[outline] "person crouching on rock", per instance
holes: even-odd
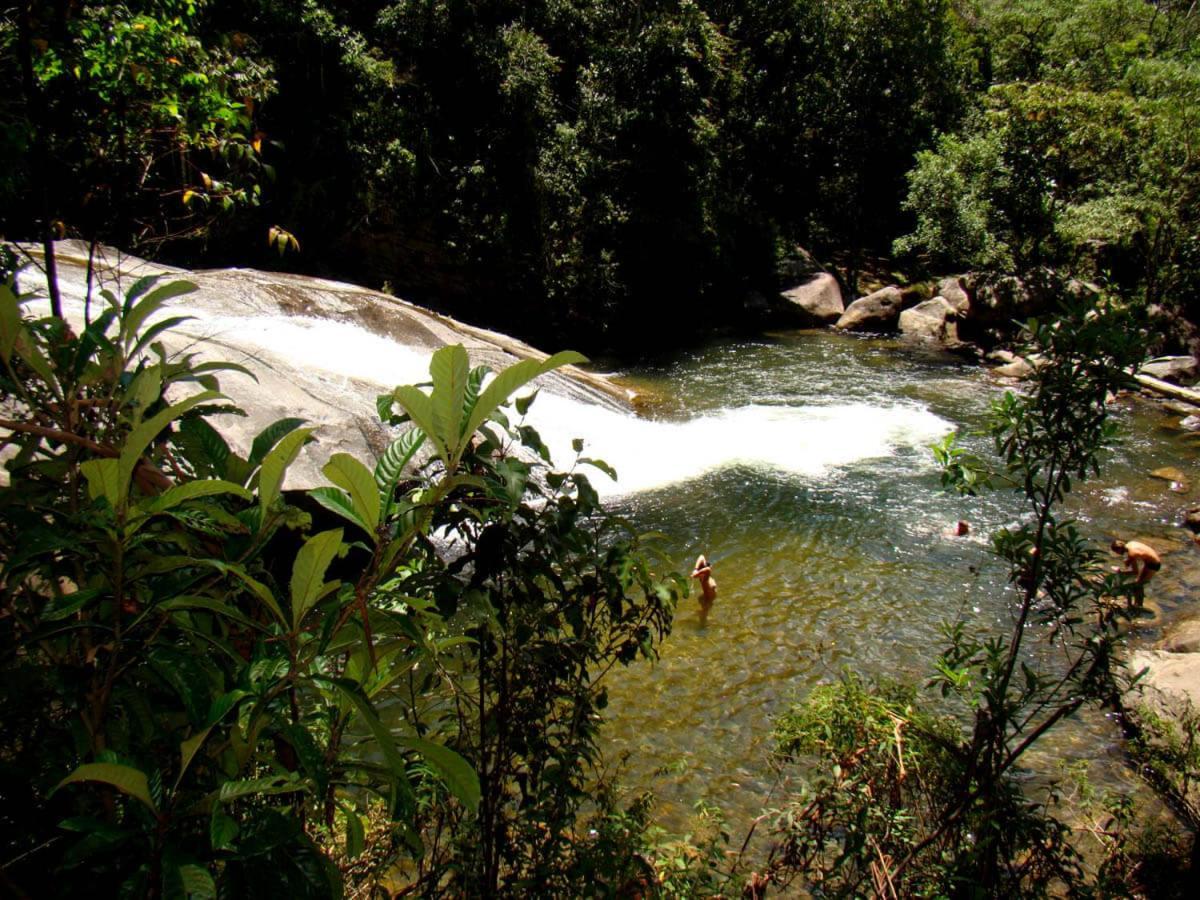
[[[1161,568],[1161,557],[1151,546],[1138,541],[1128,541],[1114,540],[1111,545],[1112,552],[1125,555],[1124,571],[1135,574],[1134,606],[1141,609],[1144,599],[1144,585],[1151,580]]]
[[[701,614],[701,622],[705,621],[717,595],[717,584],[712,575],[712,568],[702,553],[697,559],[691,577],[699,581],[701,592],[700,602]]]

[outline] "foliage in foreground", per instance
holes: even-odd
[[[518,363],[485,383],[486,369],[470,369],[461,346],[438,350],[431,363],[432,391],[403,386],[379,399],[384,419],[410,425],[373,467],[336,453],[323,470],[330,484],[299,497],[281,492],[286,471],[313,436],[299,419],[282,419],[258,435],[246,457],[234,452],[209,419],[233,411],[219,390],[218,374],[238,367],[170,355],[160,341],[179,319],[151,317],[192,285],[143,279],[120,298],[105,290],[106,309],[77,333],[61,318],[29,318],[10,284],[0,286],[0,365],[8,484],[0,490],[0,716],[0,785],[5,888],[18,894],[53,891],[128,896],[339,896],[345,876],[315,839],[343,838],[342,866],[353,878],[368,828],[387,822],[388,850],[366,875],[377,879],[401,859],[422,893],[498,892],[560,868],[592,773],[606,670],[653,652],[670,623],[675,588],[652,578],[631,537],[600,511],[581,471],[556,472],[518,457],[517,446],[544,452],[535,432],[500,411],[513,390],[577,355]]]

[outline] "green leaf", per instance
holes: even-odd
[[[190,765],[214,726],[209,725],[181,743],[181,764],[179,774],[175,783],[177,788]]]
[[[234,607],[212,598],[199,596],[180,596],[158,603],[146,612],[170,612],[183,609],[201,609],[229,619],[244,626],[264,631],[269,630],[260,623],[254,621]]]
[[[244,500],[250,501],[254,496],[243,487],[228,481],[217,479],[207,479],[187,482],[169,489],[154,499],[146,508],[146,512],[151,515],[160,513],[173,508],[188,500],[220,494],[233,494]]]
[[[310,490],[308,495],[324,508],[341,516],[364,531],[370,533],[370,529],[358,516],[354,509],[349,494],[337,488],[331,487],[323,487]]]
[[[417,388],[409,384],[396,387],[392,395],[395,402],[401,406],[416,426],[422,430],[433,444],[437,453],[446,465],[450,466],[450,457],[445,443],[436,431],[430,398]]]
[[[202,418],[186,418],[180,425],[180,434],[185,452],[189,461],[196,467],[210,469],[215,475],[236,480],[226,469],[226,463],[231,455],[230,448],[224,439],[209,422]],[[240,482],[244,485],[244,479]]]
[[[306,419],[290,417],[280,419],[267,426],[254,438],[248,460],[252,466],[257,466],[271,449],[284,437],[304,424]]]
[[[153,341],[164,333],[187,321],[194,319],[194,316],[175,316],[157,322],[143,332],[128,355],[134,358],[138,357]]]
[[[186,281],[174,281],[156,288],[131,308],[127,308],[121,323],[120,339],[127,353],[131,350],[136,337],[146,319],[160,308],[170,299],[196,291],[197,287],[194,283]]]
[[[463,413],[463,403],[469,376],[469,359],[461,344],[443,346],[432,355],[429,370],[434,384],[430,400],[435,432],[454,456],[458,455],[457,448],[461,438],[460,426]]]
[[[160,412],[133,430],[126,439],[119,458],[118,485],[121,501],[125,498],[131,476],[143,453],[157,435],[173,421],[195,406],[223,397],[219,392],[205,391],[184,400]]]
[[[214,804],[212,810],[209,829],[210,844],[214,851],[228,848],[236,837],[239,830],[238,822],[226,814],[220,806]]]
[[[94,500],[102,497],[106,499],[111,507],[115,509],[120,501],[121,494],[120,485],[120,468],[118,459],[104,459],[90,460],[81,464],[80,468],[86,479],[88,484],[89,497]]]
[[[217,896],[216,885],[207,869],[197,864],[186,864],[178,867],[178,873],[185,897],[189,900],[214,900]]]
[[[298,629],[309,610],[340,583],[325,584],[324,577],[329,565],[342,547],[343,529],[339,528],[322,532],[308,539],[296,554],[290,584],[293,619],[293,628]]]
[[[79,782],[95,782],[108,784],[142,803],[157,815],[157,808],[150,794],[146,773],[130,766],[114,763],[88,763],[80,766],[55,786],[51,794],[68,784]]]
[[[454,751],[440,744],[414,737],[400,737],[396,739],[400,745],[416,751],[438,774],[447,787],[468,809],[473,810],[477,808],[481,798],[481,789],[477,773],[463,757]]]
[[[332,456],[322,472],[335,484],[349,492],[356,515],[368,526],[368,531],[374,539],[379,523],[380,507],[380,495],[374,477],[369,469],[355,458],[345,453],[337,453]]]
[[[378,745],[388,766],[400,785],[408,788],[407,768],[405,760],[397,748],[391,732],[380,720],[371,703],[362,692],[358,684],[347,679],[336,679],[319,676],[314,676],[314,680],[327,684],[336,689],[357,711]]]
[[[10,359],[18,337],[23,329],[20,307],[16,296],[8,284],[0,282],[0,362],[7,363]]]
[[[361,818],[352,806],[347,803],[339,803],[344,815],[346,823],[346,856],[350,859],[355,859],[362,853],[365,847],[365,830]]]
[[[265,457],[260,468],[258,488],[263,520],[265,522],[268,512],[278,497],[285,472],[298,455],[301,448],[309,439],[313,429],[309,428],[300,428],[284,436]]]
[[[256,779],[224,782],[218,791],[217,798],[222,804],[247,796],[277,795],[306,790],[304,783],[294,776],[275,775]]]
[[[403,476],[404,469],[425,441],[425,433],[418,428],[411,428],[392,443],[376,464],[374,476],[381,500],[381,519],[386,519],[392,508],[396,486]]]
[[[562,351],[540,362],[533,360],[523,360],[508,367],[499,373],[485,388],[468,420],[464,431],[464,435],[472,435],[511,394],[535,378],[562,366],[587,362],[586,358],[575,351]]]

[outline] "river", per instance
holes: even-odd
[[[795,332],[749,341],[719,341],[652,366],[621,372],[620,380],[643,397],[646,417],[592,414],[585,424],[549,398],[538,422],[560,447],[575,432],[588,438],[586,452],[605,459],[619,471],[616,485],[594,476],[613,508],[642,530],[661,532],[658,549],[678,571],[688,571],[698,552],[707,554],[719,584],[719,599],[703,625],[694,598],[682,603],[658,662],[614,673],[606,743],[608,760],[623,763],[623,781],[633,789],[653,788],[660,799],[659,816],[670,827],[683,828],[697,800],[723,806],[736,833],[766,805],[779,800],[768,758],[771,718],[842,669],[920,680],[926,679],[941,641],[940,624],[961,616],[976,626],[1008,628],[1011,594],[1001,565],[988,554],[988,534],[1021,516],[1023,497],[1007,490],[964,499],[942,492],[929,445],[951,429],[969,433],[982,427],[990,403],[1004,390],[981,368],[948,354],[895,341],[823,332]],[[1177,525],[1190,498],[1147,473],[1167,464],[1194,473],[1197,447],[1159,405],[1130,396],[1113,405],[1123,438],[1107,457],[1103,475],[1079,489],[1071,505],[1085,532],[1106,543],[1117,535],[1149,537],[1167,554],[1149,595],[1169,619],[1200,587],[1200,555]],[[1104,787],[1127,783],[1116,726],[1095,712],[1070,723],[1042,747],[1038,766],[1084,759]],[[946,530],[961,518],[972,525],[967,537],[947,537]],[[1142,642],[1158,635],[1152,623],[1129,637]],[[966,444],[987,453],[987,438],[967,436]]]

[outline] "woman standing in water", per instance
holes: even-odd
[[[697,559],[691,577],[699,580],[701,590],[700,605],[700,621],[704,623],[717,595],[717,584],[712,575],[712,568],[702,553]]]

